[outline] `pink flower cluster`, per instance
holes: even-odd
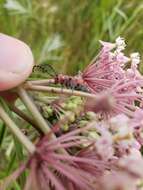
[[[115,43],[111,43],[100,41],[102,48],[95,60],[79,75],[84,82],[84,84],[92,94],[95,94],[97,98],[93,99],[88,99],[85,106],[86,110],[95,112],[92,122],[81,128],[77,125],[76,129],[70,131],[65,134],[61,134],[57,139],[51,140],[49,134],[38,141],[36,154],[32,155],[28,162],[23,169],[26,167],[30,168],[29,176],[26,181],[25,190],[33,189],[42,190],[111,190],[143,190],[143,159],[142,155],[143,137],[143,111],[142,107],[143,95],[142,93],[143,79],[138,70],[138,65],[140,61],[140,57],[138,53],[131,54],[130,58],[126,57],[123,52],[126,46],[123,38],[118,37]],[[131,64],[126,65],[129,61]]]
[[[88,104],[86,105],[86,109],[96,112],[102,112],[106,117],[115,115],[121,113],[123,113],[133,118],[133,113],[136,109],[135,101],[139,101],[141,105],[143,98],[142,94],[143,78],[138,70],[138,65],[140,62],[140,58],[139,53],[131,53],[130,58],[124,55],[123,51],[126,45],[123,38],[118,37],[115,43],[111,43],[105,42],[100,41],[103,46],[96,59],[85,69],[81,75],[83,79],[85,84],[91,93],[96,94],[99,98],[93,104],[93,100],[88,100]]]
[[[98,121],[98,120],[92,122],[83,128],[78,128],[59,137],[55,140],[49,140],[49,136],[45,136],[37,145],[37,152],[33,155],[29,161],[28,166],[30,169],[29,179],[28,177],[25,189],[28,185],[29,187],[35,189],[36,186],[39,190],[46,190],[47,186],[51,189],[58,190],[102,190],[100,189],[109,190],[142,190],[143,168],[143,160],[141,152],[141,136],[137,136],[138,130],[141,130],[141,124],[134,121],[138,118],[131,119],[122,113],[107,120]],[[63,147],[67,152],[62,152]]]
[[[103,46],[95,61],[88,66],[80,75],[89,91],[97,96],[96,100],[91,99],[86,101],[86,110],[96,112],[95,117],[93,122],[84,128],[78,128],[64,135],[61,135],[57,140],[49,141],[47,136],[39,142],[37,146],[37,153],[31,158],[29,163],[30,171],[30,177],[27,181],[27,183],[36,184],[36,187],[43,190],[47,188],[61,190],[81,190],[79,189],[86,190],[137,190],[142,189],[143,169],[143,160],[141,152],[143,141],[143,116],[142,103],[143,97],[142,93],[143,79],[138,70],[138,65],[140,61],[140,57],[138,53],[131,54],[130,58],[126,57],[123,52],[126,45],[123,38],[118,37],[115,43],[100,42]],[[66,154],[61,152],[61,148],[66,149]],[[130,62],[130,66],[126,67],[126,63]]]

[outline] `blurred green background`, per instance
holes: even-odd
[[[15,36],[21,39],[30,45],[35,57],[35,62],[40,63],[50,63],[60,72],[75,74],[78,69],[82,70],[96,54],[99,48],[98,39],[113,41],[116,37],[120,35],[125,38],[128,44],[127,49],[127,53],[135,51],[139,51],[142,55],[143,47],[143,0],[0,0],[0,32]]]

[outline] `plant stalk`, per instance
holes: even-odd
[[[11,131],[17,138],[25,147],[31,155],[32,154],[36,151],[36,149],[35,145],[33,145],[33,143],[22,133],[18,127],[14,122],[5,111],[1,105],[0,107],[0,116],[1,118]]]
[[[69,89],[64,89],[56,87],[43,86],[39,85],[33,85],[29,83],[26,83],[24,86],[25,89],[34,91],[47,92],[58,94],[72,95],[76,96],[80,96],[82,97],[96,99],[97,97],[98,96],[90,93],[89,93],[78,91],[77,90],[73,91]]]
[[[38,128],[40,127],[38,127],[33,119],[34,118],[32,118],[23,112],[19,109],[13,104],[11,105],[9,105],[9,106],[14,113],[15,113],[24,120],[30,124],[41,134],[42,134],[42,133],[41,129]]]
[[[18,86],[17,91],[21,99],[25,105],[29,110],[31,113],[34,119],[37,123],[37,124],[40,128],[44,134],[46,134],[50,132],[51,132],[51,130],[47,123],[40,113],[33,101],[24,88],[20,87],[19,88]],[[55,136],[53,133],[52,138],[55,138]]]
[[[26,83],[37,85],[47,85],[55,83],[55,80],[53,79],[44,79],[42,80],[37,80],[29,81]]]

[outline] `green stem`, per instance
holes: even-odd
[[[17,138],[25,147],[28,151],[29,153],[33,154],[36,150],[36,148],[30,140],[22,133],[18,127],[9,116],[5,111],[1,105],[0,108],[0,116],[1,118],[12,132]]]
[[[42,80],[37,80],[29,81],[26,83],[37,85],[47,85],[55,83],[55,80],[53,79],[44,79]]]
[[[33,116],[33,117],[37,123],[39,127],[40,127],[44,134],[46,134],[50,132],[51,134],[51,136],[50,136],[52,140],[55,139],[56,139],[56,137],[52,130],[51,129],[48,125],[47,123],[42,116],[32,100],[30,96],[29,98],[29,96],[25,89],[21,87],[18,87],[18,90],[17,90],[20,97],[23,102],[24,102],[26,106],[29,110]],[[64,148],[61,148],[58,150],[64,154],[68,154]]]
[[[19,109],[13,104],[11,105],[9,105],[9,106],[14,113],[15,113],[20,117],[30,124],[41,134],[42,134],[42,132],[36,124],[34,120],[32,119],[34,118],[32,118],[23,112]]]
[[[43,86],[39,85],[33,85],[29,83],[25,83],[27,84],[24,86],[25,89],[34,91],[47,92],[59,94],[71,95],[84,97],[87,98],[97,99],[97,95],[96,95],[89,93],[78,91],[74,90],[76,91],[73,91],[69,89],[63,89],[56,87]]]
[[[44,134],[46,134],[50,132],[51,132],[51,130],[47,123],[40,113],[33,101],[26,91],[26,90],[21,87],[19,87],[18,86],[17,91],[21,99],[24,103],[27,108],[28,108],[32,115],[34,119],[37,123],[37,124],[40,128]],[[55,136],[53,133],[52,138],[55,138]]]

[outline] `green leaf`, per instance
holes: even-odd
[[[4,8],[8,10],[14,12],[12,13],[21,14],[26,14],[27,13],[27,9],[23,6],[16,0],[7,0],[5,4],[4,3]]]
[[[0,126],[0,148],[3,142],[6,130],[6,127],[4,123],[3,122]]]

